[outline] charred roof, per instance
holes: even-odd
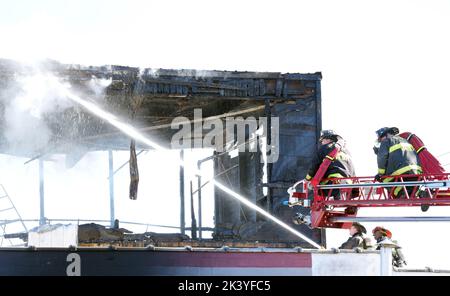
[[[44,73],[51,75],[69,84],[81,96],[92,99],[108,111],[163,142],[168,142],[174,131],[169,128],[174,117],[181,116],[192,119],[195,108],[201,108],[203,118],[232,114],[259,115],[264,114],[264,105],[268,102],[274,104],[307,99],[315,96],[315,82],[321,79],[321,73],[304,74],[296,73],[191,70],[155,69],[144,69],[122,66],[88,66],[65,64],[52,61],[47,61],[32,65],[9,60],[0,60],[0,152],[28,156],[33,156],[39,153],[67,153],[74,144],[82,146],[89,150],[128,149],[129,138],[99,119],[77,106],[56,109],[43,114],[42,118],[51,133],[48,144],[43,147],[27,147],[22,145],[20,149],[11,144],[6,136],[9,126],[7,113],[16,94],[22,91],[18,78]],[[90,85],[93,79],[107,80],[108,84],[102,91],[101,98]]]

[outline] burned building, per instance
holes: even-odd
[[[54,153],[63,153],[67,155],[66,164],[69,168],[88,151],[103,150],[130,150],[130,137],[78,106],[62,107],[54,112],[42,114],[51,134],[44,145],[31,147],[23,143],[11,144],[5,135],[8,128],[6,120],[11,93],[20,92],[16,78],[38,74],[51,75],[68,84],[81,96],[88,98],[166,148],[171,148],[171,141],[177,130],[171,128],[174,118],[184,117],[190,120],[191,130],[201,134],[193,134],[191,140],[193,144],[199,138],[204,139],[213,127],[196,129],[195,110],[201,110],[201,124],[215,119],[223,122],[221,147],[206,161],[213,161],[215,178],[289,224],[293,213],[292,209],[282,205],[287,198],[286,189],[299,179],[304,177],[311,158],[315,150],[321,128],[321,73],[309,74],[266,72],[213,71],[150,69],[116,66],[89,67],[77,65],[66,65],[50,61],[35,65],[26,65],[7,60],[0,60],[0,152],[37,159],[44,158]],[[215,191],[214,238],[250,241],[298,241],[298,238],[272,224],[253,210],[245,207],[222,191]],[[265,118],[264,150],[257,144],[254,152],[248,149],[235,153],[238,148],[251,146],[255,134],[248,128],[244,138],[229,137],[230,131],[226,129],[226,118]],[[291,225],[319,243],[325,244],[324,230],[312,230],[305,226]],[[188,211],[181,202],[180,225],[181,232],[186,231],[185,222]],[[93,79],[108,82],[100,96],[92,85]],[[150,149],[143,143],[136,141],[134,149]],[[277,158],[272,162],[267,160],[275,150]],[[189,198],[180,192],[181,200]]]

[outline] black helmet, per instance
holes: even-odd
[[[329,139],[333,141],[338,141],[339,138],[343,138],[337,134],[337,133],[332,130],[324,130],[320,132],[322,133],[321,134],[319,140],[320,141],[324,139]]]
[[[387,134],[397,135],[399,133],[399,129],[396,127],[383,127],[376,131],[376,132],[378,139],[379,139]]]

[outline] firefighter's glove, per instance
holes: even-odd
[[[380,174],[376,174],[374,178],[376,181],[381,182],[382,182],[382,176],[384,176]]]
[[[294,187],[289,187],[287,191],[287,192],[289,195],[291,197],[295,191],[296,191]]]

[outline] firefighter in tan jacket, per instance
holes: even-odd
[[[366,249],[371,249],[373,248],[373,244],[371,242],[370,238],[364,236],[367,232],[366,228],[361,224],[357,222],[354,222],[349,230],[350,236],[351,237],[338,248],[341,249],[353,249],[357,248]]]

